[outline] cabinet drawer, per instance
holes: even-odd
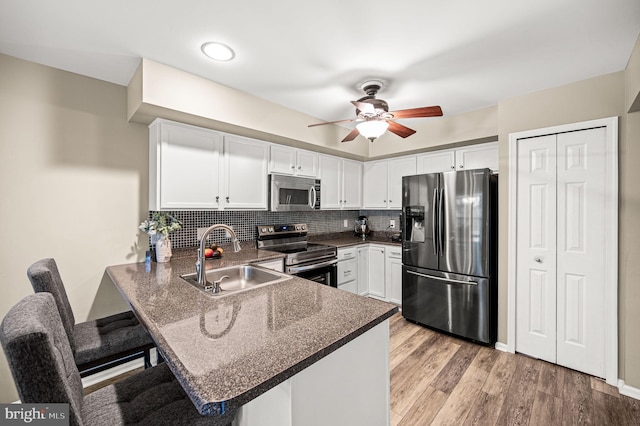
[[[350,260],[343,260],[338,263],[338,285],[353,281],[357,278],[357,263],[355,258]]]
[[[357,250],[356,247],[348,247],[346,248],[342,248],[338,249],[338,259],[339,261],[351,259],[355,259]]]
[[[402,247],[398,246],[400,247],[385,247],[386,256],[390,258],[402,258]]]

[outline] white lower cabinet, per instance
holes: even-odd
[[[338,265],[337,269],[338,277],[338,288],[344,290],[354,293],[358,293],[357,275],[358,271],[358,266],[356,254],[356,248],[355,246],[338,249]]]
[[[357,278],[357,286],[358,294],[363,295],[367,295],[369,292],[369,245],[365,244],[356,247],[357,266],[358,267]]]
[[[385,245],[379,245],[371,244],[369,247],[369,275],[368,279],[369,287],[369,295],[381,299],[386,300],[385,269]]]
[[[385,249],[385,278],[387,301],[397,304],[402,304],[402,247],[388,246]]]
[[[366,243],[361,245],[351,246],[338,249],[338,287],[364,296],[369,296],[397,304],[402,304],[402,248],[398,246]]]

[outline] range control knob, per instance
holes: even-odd
[[[306,225],[302,225],[302,230],[306,230]]]
[[[296,225],[295,228],[298,232],[299,231],[301,230],[301,226],[300,225]]]
[[[272,232],[270,233],[274,232],[274,228],[273,227],[269,227],[269,232]]]
[[[267,228],[263,227],[262,229],[261,227],[261,232],[264,233],[268,232],[267,231]]]

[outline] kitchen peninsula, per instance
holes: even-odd
[[[395,305],[363,297],[296,277],[288,277],[283,281],[220,297],[207,294],[183,280],[180,276],[194,272],[195,257],[195,252],[167,263],[140,263],[109,266],[106,271],[140,320],[149,331],[166,361],[200,413],[215,416],[230,410],[237,410],[235,425],[258,424],[347,424],[387,425],[389,420],[389,339],[388,318],[398,310]],[[207,269],[274,260],[281,254],[248,248],[237,253],[225,252],[222,259],[207,261]]]

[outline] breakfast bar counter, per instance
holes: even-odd
[[[204,415],[220,415],[230,410],[235,410],[282,383],[289,383],[285,389],[292,393],[292,386],[299,386],[298,390],[311,389],[322,384],[316,383],[311,386],[288,382],[292,377],[313,365],[322,366],[321,360],[335,356],[352,357],[344,346],[358,348],[353,341],[374,328],[381,329],[383,344],[386,336],[386,348],[378,350],[381,366],[372,365],[372,370],[384,367],[383,351],[386,351],[386,388],[380,391],[385,394],[388,414],[388,319],[398,308],[394,305],[364,297],[289,275],[282,281],[223,296],[208,294],[183,280],[180,276],[194,272],[195,254],[176,258],[167,263],[134,263],[107,267],[106,271],[141,322],[149,331],[162,355],[200,413]],[[279,254],[260,250],[248,249],[235,253],[225,252],[222,259],[206,261],[206,269],[277,259]],[[367,372],[362,372],[361,377],[350,377],[332,377],[326,385],[342,386],[341,380],[366,380]],[[338,365],[358,364],[361,360],[340,359]],[[321,398],[316,402],[323,403],[321,395],[307,395],[312,399]],[[320,372],[321,377],[333,372]]]

